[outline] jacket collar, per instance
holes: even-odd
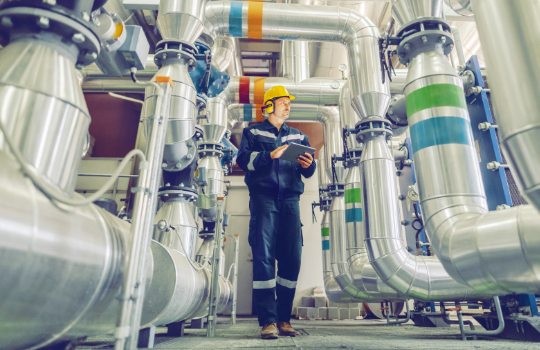
[[[260,124],[262,129],[269,130],[270,130],[276,133],[278,132],[277,128],[268,121],[268,119],[264,119],[266,120]],[[285,123],[283,123],[282,128],[285,132],[288,132],[289,126]]]

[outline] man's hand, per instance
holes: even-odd
[[[270,153],[271,158],[274,159],[281,157],[281,156],[284,152],[288,146],[289,145],[282,145]]]
[[[310,154],[306,152],[305,155],[300,155],[298,159],[298,161],[304,169],[308,168],[312,163],[313,162],[313,158]]]

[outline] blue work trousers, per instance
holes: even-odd
[[[260,326],[275,322],[289,322],[291,315],[294,296],[301,263],[301,257],[303,241],[300,219],[299,200],[280,200],[263,196],[250,196],[250,207],[251,217],[249,227],[249,243],[252,249],[253,257],[253,280],[254,296],[257,309],[258,318]],[[277,275],[275,269],[275,260],[278,260]]]

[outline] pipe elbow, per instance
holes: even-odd
[[[364,37],[373,37],[377,39],[377,41],[380,36],[380,32],[376,26],[368,17],[361,14],[353,10],[351,10],[348,17],[346,19],[346,23],[342,32],[341,40],[343,44],[347,46],[351,43],[357,39]]]

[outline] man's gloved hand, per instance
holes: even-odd
[[[289,145],[282,145],[270,153],[271,158],[274,159],[279,158],[284,152],[288,146]]]
[[[312,163],[313,162],[313,158],[309,153],[305,153],[305,155],[300,155],[298,159],[298,161],[304,169],[309,167]]]

